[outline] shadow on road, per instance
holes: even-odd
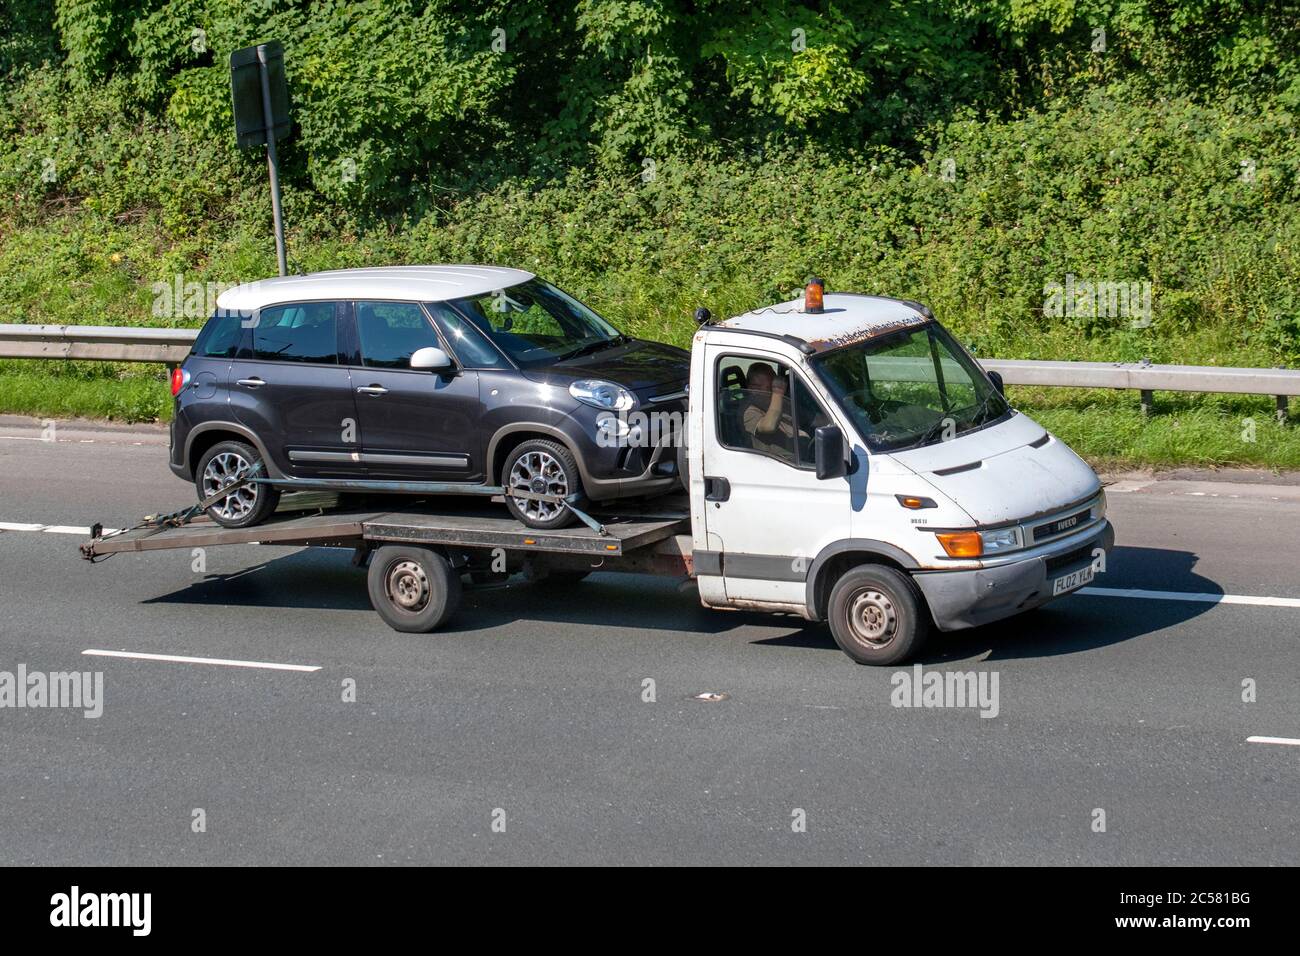
[[[578,584],[529,583],[518,575],[506,584],[465,588],[461,609],[444,630],[448,633],[480,631],[528,621],[720,635],[750,626],[790,628],[789,633],[751,639],[752,645],[839,651],[825,625],[755,612],[719,612],[701,607],[694,587],[674,578],[600,573]],[[1067,596],[1041,609],[978,628],[934,635],[921,659],[927,663],[973,658],[1012,659],[1068,654],[1119,643],[1176,625],[1210,610],[1211,603],[1131,599],[1089,595]],[[291,553],[230,574],[215,574],[189,587],[152,599],[149,603],[369,610],[364,571],[351,565],[349,551],[307,550]],[[1147,548],[1118,547],[1111,553],[1108,573],[1099,576],[1093,586],[1112,588],[1142,588],[1222,594],[1220,586],[1194,573],[1197,556],[1189,552]]]
[[[1113,645],[1174,626],[1200,615],[1215,606],[1211,603],[1136,599],[1093,595],[1069,595],[1047,606],[981,627],[945,633],[934,632],[919,661],[931,664],[980,657],[1003,660],[1061,655]],[[1193,572],[1198,556],[1190,552],[1150,548],[1116,547],[1109,556],[1108,570],[1093,582],[1094,587],[1120,589],[1136,588],[1214,594],[1224,593],[1219,585]],[[811,624],[790,635],[756,642],[765,645],[836,648],[826,628]]]

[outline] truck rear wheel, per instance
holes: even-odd
[[[922,600],[909,576],[889,567],[869,564],[853,568],[844,573],[834,586],[829,599],[827,617],[832,634],[837,644],[850,658],[861,664],[883,666],[899,663],[918,653],[928,636],[929,618]]]
[[[435,630],[454,614],[459,604],[462,591],[460,577],[443,555],[422,546],[384,545],[371,554],[367,580],[369,596],[374,609],[388,625],[397,631],[411,633],[427,633]]]

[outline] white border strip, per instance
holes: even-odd
[[[85,537],[90,535],[91,529],[85,526],[47,525],[35,523],[0,522],[0,532],[35,532],[76,535]],[[119,529],[103,528],[103,534],[114,533]]]
[[[1089,587],[1084,587],[1073,593],[1097,596],[1110,597],[1164,600],[1219,604],[1232,604],[1300,608],[1300,599],[1277,597],[1206,593],[1157,591],[1140,589],[1120,589]]]
[[[313,672],[321,670],[319,666],[206,658],[96,649],[85,649],[82,655],[195,664],[205,664],[236,667],[305,672]]]
[[[1272,744],[1296,746],[1300,746],[1300,739],[1292,738],[1265,736],[1251,736],[1247,738],[1247,742],[1263,744]]]

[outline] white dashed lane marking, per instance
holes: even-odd
[[[0,522],[0,533],[7,532],[33,532],[76,535],[86,537],[90,535],[90,528],[82,526],[52,525],[47,525],[36,523]],[[118,530],[106,528],[102,532],[106,534]]]
[[[1075,594],[1110,597],[1178,601],[1198,603],[1233,604],[1296,608],[1300,608],[1300,599],[1296,598],[1208,593],[1160,591],[1140,589],[1123,589],[1087,587],[1077,590]]]
[[[320,671],[320,666],[208,658],[96,649],[85,649],[82,653],[87,656],[122,658],[136,660],[154,661],[193,664],[203,664],[223,666],[290,671],[311,672]]]

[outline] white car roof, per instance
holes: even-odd
[[[431,302],[484,294],[513,286],[533,278],[533,274],[525,271],[495,266],[467,265],[409,265],[387,267],[334,270],[302,275],[271,278],[236,286],[220,294],[216,302],[219,309],[240,312],[251,312],[266,306],[295,301],[326,300],[403,300]]]
[[[802,298],[755,310],[717,323],[723,327],[779,335],[792,335],[804,340],[818,351],[839,347],[901,328],[922,324],[931,318],[928,308],[919,303],[877,296],[851,293],[825,293],[824,298],[824,311],[819,314],[804,313]]]

